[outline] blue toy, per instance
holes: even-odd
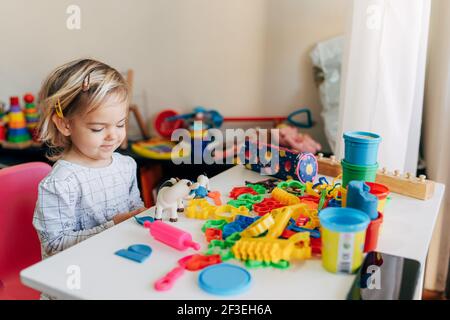
[[[150,217],[151,216],[138,217],[134,216],[135,219],[137,223],[141,224],[139,225],[144,225],[145,222],[148,221],[152,223],[154,222],[154,218]]]
[[[378,198],[374,195],[370,193],[370,187],[362,181],[358,181],[354,180],[348,184],[347,199],[347,207],[356,209],[360,210],[364,212],[369,216],[372,221],[378,218],[378,209],[377,211],[378,203]]]
[[[144,261],[151,255],[152,251],[151,247],[150,247],[146,245],[139,244],[137,245],[133,245],[129,247],[127,248],[129,249],[122,249],[114,253],[117,255],[127,259],[141,263]]]
[[[225,296],[226,295],[233,295],[242,293],[249,289],[251,282],[251,276],[248,271],[241,267],[234,265],[222,263],[222,264],[215,265],[208,267],[202,271],[199,275],[198,281],[200,288],[207,292],[212,294]]]
[[[311,238],[320,238],[320,233],[318,230],[314,229],[309,229],[301,227],[298,226],[294,224],[290,224],[287,228],[289,230],[291,230],[295,232],[309,232]]]

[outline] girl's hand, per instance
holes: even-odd
[[[148,209],[144,207],[143,208],[137,209],[133,211],[126,213],[117,214],[113,219],[114,224],[116,225],[146,210]]]

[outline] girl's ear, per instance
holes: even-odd
[[[64,118],[60,118],[57,114],[55,114],[52,116],[52,120],[55,125],[60,133],[67,137],[71,135],[70,124],[69,126],[69,121]]]

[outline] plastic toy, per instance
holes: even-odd
[[[186,150],[181,147],[179,155],[172,152],[173,148],[178,144],[172,141],[159,138],[153,138],[148,140],[136,142],[131,145],[132,151],[141,156],[152,159],[163,160],[170,160],[176,158],[182,158],[190,156],[188,154],[182,153]]]
[[[246,201],[251,203],[254,204],[259,203],[264,200],[264,196],[260,195],[244,194],[240,194],[237,199],[242,201]]]
[[[19,104],[19,97],[10,97],[10,109],[8,113],[8,120],[7,141],[3,143],[3,146],[9,148],[25,148],[31,146],[31,139],[30,135],[26,126],[26,122],[25,117]]]
[[[246,183],[246,187],[250,187],[251,188],[256,192],[261,195],[265,194],[267,193],[267,189],[263,186],[259,184],[256,184]]]
[[[197,179],[198,186],[197,189],[193,190],[193,194],[194,193],[196,198],[203,198],[207,196],[210,191],[209,188],[209,180],[207,176],[205,175],[199,175]]]
[[[175,178],[172,178],[164,183],[159,190],[156,201],[156,209],[155,220],[161,220],[164,209],[170,212],[170,222],[176,222],[178,218],[177,212],[184,212],[183,200],[188,198],[191,191],[196,189],[198,185],[197,183],[192,184],[192,182],[186,179],[179,180]]]
[[[249,214],[249,209],[243,206],[236,208],[230,205],[221,205],[223,206],[216,207],[214,211],[213,215],[216,220],[222,219],[228,222],[228,223],[234,221],[236,215],[244,215],[248,216]]]
[[[218,206],[222,205],[221,196],[220,192],[217,191],[213,191],[208,193],[208,197],[213,201],[216,206]]]
[[[4,103],[0,101],[0,142],[1,142],[5,141],[6,137],[6,127],[5,110]]]
[[[370,193],[374,195],[378,198],[378,204],[377,211],[383,213],[384,213],[384,209],[387,199],[388,196],[390,192],[389,188],[383,184],[370,182],[366,182],[366,185],[368,185],[370,189]]]
[[[127,248],[129,249],[123,249],[116,252],[114,253],[117,255],[125,258],[131,260],[141,263],[147,259],[151,254],[152,250],[148,245],[144,245],[140,244],[141,245],[133,245],[129,247]]]
[[[205,230],[205,236],[208,243],[212,240],[222,240],[222,230],[213,228],[209,228]]]
[[[303,183],[314,181],[318,173],[318,165],[316,157],[310,153],[297,153],[288,149],[272,145],[265,144],[261,142],[257,143],[249,140],[248,139],[242,147],[246,149],[239,151],[245,155],[245,163],[247,168],[256,172],[271,175],[280,179],[285,180],[297,179]],[[264,164],[260,159],[264,156],[268,164]],[[271,166],[270,163],[276,163]]]
[[[164,291],[168,290],[172,288],[176,280],[183,275],[186,269],[186,266],[187,262],[195,255],[190,255],[184,257],[177,261],[179,266],[173,269],[163,277],[157,281],[155,282],[154,287],[157,291]]]
[[[337,273],[335,272],[353,273],[360,267],[363,260],[363,251],[366,235],[366,230],[370,222],[370,220],[366,213],[352,208],[326,208],[319,213],[319,217],[321,225],[322,245],[322,264],[325,269],[330,272]]]
[[[272,198],[284,205],[292,205],[300,203],[300,199],[297,197],[278,187],[274,188],[271,194]]]
[[[38,142],[38,139],[37,126],[39,122],[39,114],[37,109],[34,103],[34,96],[29,93],[24,96],[25,106],[25,115],[27,126],[28,129],[31,135],[34,142]]]
[[[357,131],[352,132],[345,132],[343,136],[345,144],[345,161],[349,164],[361,166],[373,166],[377,164],[377,160],[378,148],[381,138],[378,134],[367,132]]]
[[[321,238],[310,238],[310,243],[312,250],[312,254],[317,255],[321,255],[322,251],[322,242]]]
[[[226,239],[230,236],[235,233],[239,233],[241,232],[257,220],[260,217],[251,217],[239,215],[237,215],[234,221],[230,223],[229,223],[223,227],[223,238]]]
[[[154,239],[174,248],[180,251],[184,251],[192,247],[195,251],[200,249],[200,245],[192,240],[192,236],[187,232],[165,223],[161,221],[156,221],[151,223],[147,220],[144,224],[144,227],[150,230],[150,234],[152,235]]]
[[[271,212],[274,209],[279,208],[284,206],[284,205],[272,198],[266,198],[261,202],[253,205],[253,210],[258,213],[259,216],[262,216],[266,214]]]
[[[239,294],[244,292],[249,289],[251,282],[251,276],[248,271],[241,267],[234,265],[222,263],[217,265],[211,266],[203,270],[199,275],[198,282],[201,289],[211,294],[225,296]]]
[[[266,214],[266,215],[260,218],[255,221],[250,225],[241,233],[241,237],[255,237],[262,234],[275,224],[275,220],[271,214]]]
[[[202,227],[202,231],[204,232],[209,228],[214,228],[222,230],[223,228],[227,223],[227,221],[222,219],[218,220],[210,220],[206,221],[204,225]]]
[[[251,269],[253,268],[257,268],[261,267],[264,268],[271,267],[279,269],[285,269],[289,268],[290,264],[289,261],[281,260],[278,263],[261,261],[252,260],[248,260],[244,262],[246,267]]]
[[[134,216],[134,218],[138,224],[139,223],[140,225],[144,225],[145,222],[148,221],[152,223],[153,221],[154,223],[154,218],[150,217],[151,216],[138,217]]]
[[[192,113],[178,115],[174,110],[165,110],[158,114],[155,120],[154,126],[158,133],[163,137],[170,138],[174,130],[185,127],[192,130],[194,121],[202,121],[203,129],[218,128],[225,122],[263,122],[268,121],[273,122],[276,124],[287,120],[292,125],[302,128],[309,128],[313,126],[312,116],[310,110],[305,108],[293,112],[287,117],[223,117],[217,110],[207,110],[203,107],[195,107]],[[306,122],[300,122],[294,118],[302,113],[306,114]]]
[[[232,206],[236,208],[238,208],[242,206],[246,208],[250,211],[251,211],[253,207],[253,204],[254,203],[243,200],[231,200],[227,202],[227,204]]]
[[[295,180],[288,180],[290,181],[285,181],[281,182],[276,186],[281,189],[296,196],[303,196],[306,186],[300,182]]]
[[[241,239],[241,237],[240,232],[236,232],[226,237],[225,244],[230,248],[235,245],[236,242]]]
[[[194,219],[208,219],[214,213],[215,207],[209,203],[206,199],[192,199],[194,200],[190,200],[185,210],[186,217]]]
[[[241,238],[231,249],[236,259],[243,260],[248,260],[248,259],[260,261],[272,262],[276,263],[282,260],[290,261],[291,260],[296,260],[307,259],[311,257],[310,237],[308,232],[302,232],[294,235],[287,239],[272,239],[267,237],[253,238]]]
[[[309,232],[311,238],[320,238],[320,233],[318,230],[305,228],[303,227],[296,226],[295,224],[291,224],[286,228],[289,230],[296,232],[296,233],[301,232]]]
[[[258,195],[258,193],[251,188],[249,187],[235,187],[230,191],[229,196],[229,197],[233,199],[237,199],[239,195],[246,194]]]
[[[231,243],[221,240],[211,240],[211,241],[208,246],[208,250],[206,251],[206,255],[215,255],[217,254],[221,256],[222,261],[226,261],[231,259],[235,257],[234,256],[230,248]]]
[[[234,222],[233,222],[226,224],[223,228],[223,237],[226,238],[232,235],[233,234],[238,233],[240,234],[245,228],[240,225],[241,224]]]
[[[348,186],[346,206],[349,208],[352,208],[360,210],[364,212],[368,215],[371,220],[374,220],[378,218],[378,213],[377,209],[378,205],[378,199],[374,194],[369,193],[370,187],[361,181],[351,181]]]
[[[282,207],[284,208],[274,209],[271,214],[272,215],[274,219],[274,223],[269,229],[267,234],[264,238],[271,239],[275,239],[281,236],[281,235],[283,231],[287,226],[293,214],[293,210],[288,207]]]
[[[196,254],[191,257],[192,258],[187,261],[185,268],[190,271],[197,271],[205,268],[211,265],[222,263],[221,256],[217,254],[215,255],[206,255]]]
[[[247,208],[250,212],[253,208],[254,204],[261,202],[265,198],[261,195],[256,195],[245,193],[247,194],[242,194],[237,197],[237,200],[230,200],[227,204],[237,207],[243,206]]]

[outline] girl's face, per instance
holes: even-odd
[[[126,131],[125,127],[127,115],[127,104],[124,102],[119,102],[116,96],[112,96],[106,100],[104,104],[92,111],[82,117],[76,117],[70,121],[70,136],[73,146],[78,153],[88,158],[87,160],[100,160],[109,161],[113,153],[122,143],[126,135]]]

